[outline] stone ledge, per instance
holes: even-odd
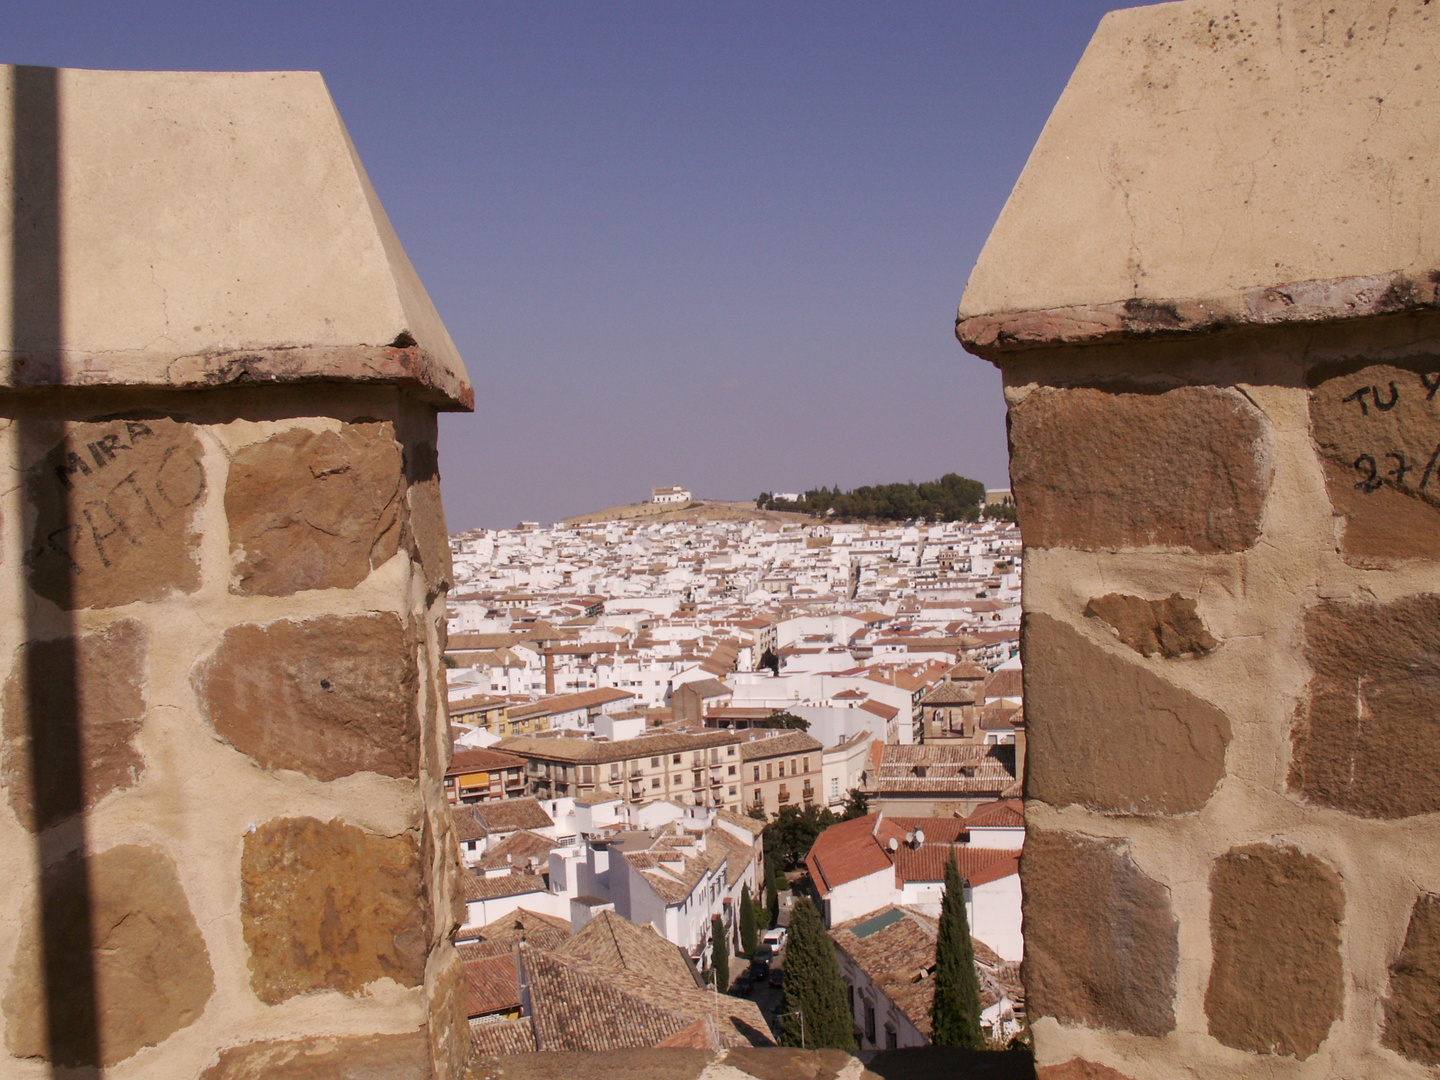
[[[1154,340],[1224,332],[1245,327],[1327,322],[1440,308],[1440,284],[1433,280],[1418,281],[1399,271],[1376,275],[1306,281],[1246,289],[1230,297],[1203,299],[1154,299],[1136,298],[1108,303],[978,315],[956,319],[956,337],[968,352],[993,361],[1009,354],[1042,348]],[[1428,276],[1440,279],[1440,270]]]

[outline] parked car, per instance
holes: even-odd
[[[773,945],[768,942],[762,942],[756,949],[753,955],[753,959],[763,959],[767,961],[774,955],[775,950]]]
[[[785,927],[777,927],[769,930],[763,935],[762,942],[766,945],[770,946],[773,951],[778,952],[783,945],[788,933]]]
[[[741,974],[735,981],[732,992],[741,996],[749,996],[752,991],[753,984],[750,972],[746,971]]]
[[[782,969],[777,969],[770,970],[768,978],[769,985],[777,988],[782,986],[784,973]]]
[[[756,959],[751,961],[747,973],[752,979],[757,981],[765,978],[769,969],[769,962],[765,959]]]

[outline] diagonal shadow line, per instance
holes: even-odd
[[[39,904],[44,1042],[52,1076],[63,1069],[67,1077],[101,1075],[91,893],[84,818],[80,700],[70,583],[67,579],[56,599],[62,624],[43,616],[32,593],[25,599],[25,712],[39,873]],[[59,370],[62,340],[61,299],[60,134],[57,68],[17,66],[13,70],[11,349],[13,386],[24,383],[23,371]],[[41,445],[44,403],[16,393],[16,430],[22,456]],[[62,498],[60,526],[69,532],[71,509]]]

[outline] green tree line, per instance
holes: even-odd
[[[832,515],[841,520],[861,520],[899,521],[921,518],[933,521],[977,521],[985,492],[984,484],[949,472],[938,480],[919,483],[896,483],[874,486],[863,486],[844,492],[837,487],[809,489],[797,503],[776,499],[768,492],[760,493],[756,508],[810,513],[816,515]]]

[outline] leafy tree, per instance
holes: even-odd
[[[1016,507],[1012,505],[997,504],[984,506],[983,517],[988,520],[999,520],[1013,523],[1017,521]]]
[[[712,966],[715,973],[716,984],[722,991],[728,991],[730,984],[728,964],[728,946],[726,932],[722,918],[717,915],[712,918],[711,930],[712,938]]]
[[[770,506],[847,520],[859,519],[896,521],[923,518],[932,521],[977,520],[985,493],[983,484],[950,472],[938,480],[917,484],[912,482],[860,487],[844,493],[838,487],[810,489],[794,504],[772,500]]]
[[[803,808],[793,805],[782,806],[767,826],[763,835],[765,852],[778,856],[784,868],[792,868],[802,863],[820,833],[839,821],[828,808],[818,807],[812,804]]]
[[[868,797],[860,788],[851,788],[848,793],[840,819],[842,822],[865,816],[868,812]]]
[[[747,809],[747,816],[755,820],[763,822],[768,821],[768,817],[762,805],[758,804],[751,804]]]
[[[936,950],[935,988],[932,1006],[932,1041],[935,1045],[960,1047],[970,1049],[985,1049],[987,1044],[980,1027],[980,993],[964,900],[963,884],[953,854],[946,867]]]
[[[759,669],[766,669],[771,670],[774,675],[778,676],[780,667],[780,662],[776,653],[772,650],[766,649],[762,654],[761,658],[758,665]]]
[[[828,1048],[855,1051],[853,1019],[847,1000],[846,986],[841,976],[833,944],[809,898],[798,898],[792,910],[784,966],[785,979],[781,1010],[781,1045],[801,1046],[803,1017],[803,1044],[806,1049]]]
[[[754,722],[753,726],[760,728],[779,728],[804,731],[808,731],[810,724],[808,720],[787,711],[778,710],[765,719]]]
[[[758,942],[758,933],[754,906],[748,884],[742,887],[740,906],[740,941],[742,954],[748,957],[753,956]]]

